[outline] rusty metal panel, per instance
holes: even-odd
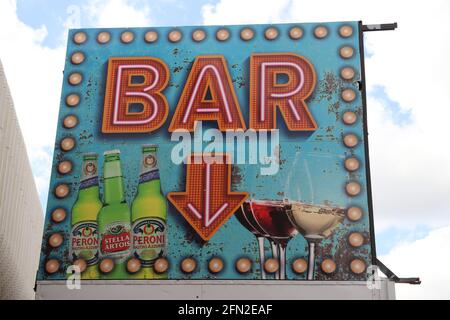
[[[254,280],[263,279],[364,281],[370,276],[365,272],[375,258],[367,146],[365,98],[362,90],[363,71],[361,25],[356,21],[330,23],[284,24],[273,25],[181,27],[177,28],[88,29],[70,30],[45,227],[38,280],[61,280],[68,276],[66,271],[73,261],[70,255],[71,211],[79,192],[83,154],[95,152],[102,158],[103,151],[120,149],[128,206],[134,201],[138,187],[142,144],[157,144],[162,194],[168,198],[166,258],[169,264],[166,279],[221,279]],[[220,226],[205,237],[185,219],[189,214],[172,194],[186,192],[188,164],[174,164],[171,154],[178,141],[170,141],[174,122],[181,127],[184,122],[176,120],[183,101],[196,94],[195,87],[188,76],[204,69],[196,65],[199,56],[207,56],[209,65],[215,65],[223,82],[214,84],[214,74],[204,86],[205,94],[193,107],[199,113],[197,104],[224,105],[224,98],[216,96],[229,77],[235,100],[230,98],[228,107],[239,109],[230,116],[247,128],[255,128],[259,143],[266,120],[262,114],[276,122],[275,131],[268,131],[268,145],[257,144],[258,151],[265,151],[270,156],[257,158],[257,163],[250,163],[248,153],[245,162],[231,164],[230,193],[246,193]],[[141,126],[114,133],[108,122],[107,102],[114,101],[113,90],[115,83],[108,75],[117,58],[124,60],[153,58],[160,75],[170,78],[161,93],[167,99],[168,117],[159,127],[144,133]],[[222,125],[214,119],[214,107],[196,128],[202,127],[201,134]],[[197,262],[192,273],[182,272],[180,262],[189,257]],[[70,160],[74,167],[67,175],[58,173],[57,168],[62,160]],[[47,241],[54,232],[63,235],[64,241],[59,247],[51,247]],[[237,272],[236,262],[244,257],[251,264],[248,273]],[[56,223],[50,219],[55,209],[64,209],[67,215],[64,221]],[[69,151],[61,150],[60,142],[67,137],[73,137],[76,145]],[[68,185],[70,191],[66,197],[56,197],[54,191],[60,184]],[[72,128],[63,127],[63,121],[69,115],[75,115],[79,123]],[[204,164],[194,185],[201,184],[207,171],[216,168]],[[213,257],[223,264],[220,272],[212,272],[208,264]],[[81,101],[74,107],[67,106],[67,96],[77,94]],[[235,149],[231,156],[236,160],[240,152],[251,153],[250,143],[245,143],[242,150]],[[46,271],[46,263],[53,259],[58,263],[51,273]],[[82,75],[81,83],[70,83],[72,74]],[[276,110],[273,115],[261,106],[266,103]],[[203,185],[198,185],[196,197],[202,199]],[[216,152],[227,152],[229,145],[225,143]],[[262,78],[266,69],[273,82]],[[100,193],[104,192],[104,180],[100,177]],[[200,145],[206,149],[210,141],[201,141]],[[269,95],[261,87],[273,90]],[[296,83],[300,89],[295,93]]]

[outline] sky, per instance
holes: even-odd
[[[367,24],[398,22],[399,27],[396,31],[365,33],[368,98],[368,119],[377,252],[380,259],[400,277],[420,276],[423,282],[420,286],[396,285],[397,298],[450,299],[450,180],[450,147],[448,149],[450,106],[450,0],[380,0],[376,1],[358,0],[276,0],[246,0],[183,1],[175,0],[77,0],[1,0],[0,5],[0,58],[4,66],[27,147],[43,209],[46,203],[59,104],[68,28],[85,27],[124,27],[223,24],[234,24],[360,20]]]

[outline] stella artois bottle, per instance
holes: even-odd
[[[121,167],[120,156],[120,151],[115,150],[105,152],[104,169],[103,173],[104,179],[104,204],[98,216],[98,222],[100,245],[100,254],[102,259],[108,258],[113,260],[114,264],[113,270],[101,276],[105,279],[127,279],[126,263],[131,253],[131,239],[130,210],[125,198],[124,184]]]
[[[166,225],[167,207],[166,200],[161,191],[160,177],[159,173],[157,155],[157,146],[153,145],[143,146],[142,157],[141,170],[137,195],[132,204],[132,218],[133,256],[141,261],[142,267],[140,271],[132,275],[132,278],[149,279],[163,279],[167,278],[167,273],[163,274],[158,274],[153,271],[153,265],[156,260],[165,255],[166,247]]]
[[[72,209],[71,219],[70,248],[70,256],[73,262],[82,258],[86,263],[87,267],[81,274],[81,279],[99,279],[99,272],[97,266],[99,257],[98,248],[97,216],[102,207],[102,203],[99,196],[98,169],[97,164],[97,154],[85,154],[83,157],[82,171],[78,197]]]

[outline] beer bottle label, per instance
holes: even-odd
[[[99,185],[98,181],[98,177],[96,175],[95,177],[89,178],[80,182],[80,190],[86,189],[93,186],[97,186]]]
[[[70,241],[71,245],[70,250],[70,255],[73,261],[80,259],[85,260],[88,266],[97,264],[99,258],[98,251],[98,241],[97,222],[93,221],[84,221],[79,223],[78,223],[73,226],[70,235]]]
[[[104,231],[101,235],[101,243],[100,248],[102,257],[106,257],[119,259],[128,257],[130,253],[131,243],[130,230],[130,226],[128,223],[120,222],[115,222],[109,224],[105,226]]]
[[[165,254],[166,232],[166,225],[164,220],[154,217],[150,218],[145,218],[139,219],[134,222],[132,227],[133,243],[133,256],[141,260],[142,266],[152,266],[156,260]]]
[[[82,177],[81,178],[80,189],[84,189],[88,188],[92,186],[98,186],[97,162],[96,158],[94,159],[85,159],[83,163]]]
[[[149,154],[144,154],[144,157],[142,163],[141,173],[139,181],[139,183],[143,183],[158,179],[160,179],[159,171],[158,166],[156,155],[155,153],[147,153]]]

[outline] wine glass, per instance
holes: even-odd
[[[264,270],[263,259],[264,250],[261,244],[266,237],[271,244],[273,258],[279,260],[280,266],[279,271],[275,274],[276,279],[285,279],[285,250],[288,242],[292,237],[298,233],[296,229],[290,221],[285,212],[286,206],[283,201],[269,200],[253,200],[245,202],[242,206],[242,210],[236,216],[243,226],[255,234],[258,240],[260,248],[260,258],[262,271]]]
[[[255,235],[258,243],[259,255],[260,260],[261,278],[266,280],[266,275],[264,267],[265,262],[264,245],[264,240],[267,236],[264,231],[258,228],[256,221],[254,221],[251,211],[249,202],[246,202],[241,205],[240,209],[236,211],[235,216],[240,223],[248,230]]]
[[[338,225],[344,220],[345,214],[345,209],[336,205],[332,205],[330,200],[336,192],[338,186],[333,187],[339,180],[336,176],[342,159],[338,156],[327,153],[322,153],[314,152],[302,154],[301,152],[297,152],[286,180],[285,193],[286,198],[285,202],[290,204],[290,208],[286,212],[293,226],[301,233],[308,243],[309,253],[307,279],[312,281],[314,277],[315,255],[315,247],[323,239],[330,236]]]
[[[273,257],[279,260],[280,264],[278,278],[281,279],[285,279],[285,268],[286,262],[285,255],[287,243],[292,237],[298,233],[296,229],[292,224],[286,214],[287,205],[283,201],[271,200],[254,200],[250,202],[251,212],[259,228],[263,230],[272,244]]]

